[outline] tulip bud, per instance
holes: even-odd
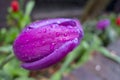
[[[96,24],[97,29],[102,30],[106,29],[110,24],[110,20],[108,19],[103,19],[99,21],[98,20],[97,26]]]
[[[29,70],[36,70],[45,68],[50,66],[58,62],[63,58],[70,52],[78,45],[79,45],[84,33],[83,32],[82,26],[80,24],[78,20],[74,19],[60,18],[56,18],[58,19],[50,19],[41,21],[37,21],[32,23],[27,26],[26,27],[16,39],[13,46],[13,49],[16,56],[21,62],[22,60],[22,67]]]
[[[119,16],[116,20],[116,23],[119,27],[120,25],[120,18]]]
[[[17,0],[13,0],[11,3],[11,8],[13,12],[18,12],[19,10],[19,2]]]

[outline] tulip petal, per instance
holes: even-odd
[[[79,44],[79,41],[76,37],[75,39],[65,43],[65,44],[58,49],[57,48],[54,52],[47,56],[37,61],[32,62],[28,63],[24,63],[23,62],[22,67],[29,70],[36,70],[45,68],[50,66],[51,65],[52,65],[58,62],[64,57],[71,51]]]
[[[16,39],[14,42],[13,46],[13,50],[16,56],[22,63],[22,67],[29,70],[36,70],[46,68],[58,62],[63,58],[79,44],[84,35],[83,28],[82,30],[82,26],[79,21],[80,20],[75,19],[63,18],[56,18],[54,19],[41,20],[32,23],[28,25],[23,29],[21,33]]]

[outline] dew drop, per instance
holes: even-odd
[[[61,41],[63,41],[63,42],[67,40],[66,38],[62,38]]]
[[[28,27],[26,28],[28,29],[32,29],[34,28],[30,26]]]
[[[82,33],[81,29],[79,32]]]
[[[55,43],[52,43],[52,45],[55,45]]]
[[[69,30],[70,29],[74,28],[72,26],[68,26]]]
[[[27,43],[29,40],[26,40]]]
[[[46,41],[42,41],[42,44],[46,43],[44,42]]]
[[[34,42],[32,45],[35,46]]]
[[[54,50],[52,49],[54,48],[51,44],[50,49],[50,50]]]
[[[65,33],[64,36],[67,36],[67,33]]]
[[[45,29],[43,29],[43,32],[46,33],[48,31]]]
[[[55,45],[55,43],[52,43],[50,46],[50,50],[53,50]]]
[[[53,28],[53,25],[50,25],[51,28]]]
[[[75,37],[74,42],[76,42],[77,44],[78,41],[77,37],[76,39]]]
[[[56,32],[56,36],[60,36],[60,33],[58,32]]]
[[[51,27],[53,28],[58,27],[58,24],[53,24]]]

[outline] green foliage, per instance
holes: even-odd
[[[30,16],[31,13],[33,9],[35,2],[32,0],[28,2],[26,6],[25,15],[26,16]]]
[[[4,72],[8,73],[12,78],[15,78],[20,76],[24,77],[28,76],[28,71],[25,70],[20,67],[19,66],[19,62],[15,59],[12,60],[4,66],[4,69],[3,67]],[[11,64],[12,64],[12,65],[11,66]]]
[[[106,57],[107,57],[118,63],[120,63],[120,57],[114,54],[109,52],[108,50],[103,47],[101,47],[98,49],[96,50],[98,51]]]
[[[30,15],[32,10],[34,6],[34,1],[32,0],[28,1],[27,6],[26,4],[25,12],[22,12],[25,10],[20,10],[24,8],[22,6],[24,2],[25,1],[20,0],[21,2],[20,6],[21,8],[18,12],[14,12],[10,9],[12,8],[8,8],[7,23],[8,27],[7,29],[5,28],[0,29],[0,80],[36,80],[32,78],[27,77],[29,76],[29,71],[26,70],[21,68],[19,64],[20,64],[18,60],[16,60],[13,54],[12,50],[12,46],[13,42],[21,30],[21,29],[25,27],[25,25],[29,24],[31,20]]]

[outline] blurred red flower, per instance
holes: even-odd
[[[120,25],[120,18],[119,16],[116,20],[116,23],[119,27]]]
[[[13,0],[11,3],[11,8],[13,12],[18,12],[19,10],[19,2],[17,0]]]

